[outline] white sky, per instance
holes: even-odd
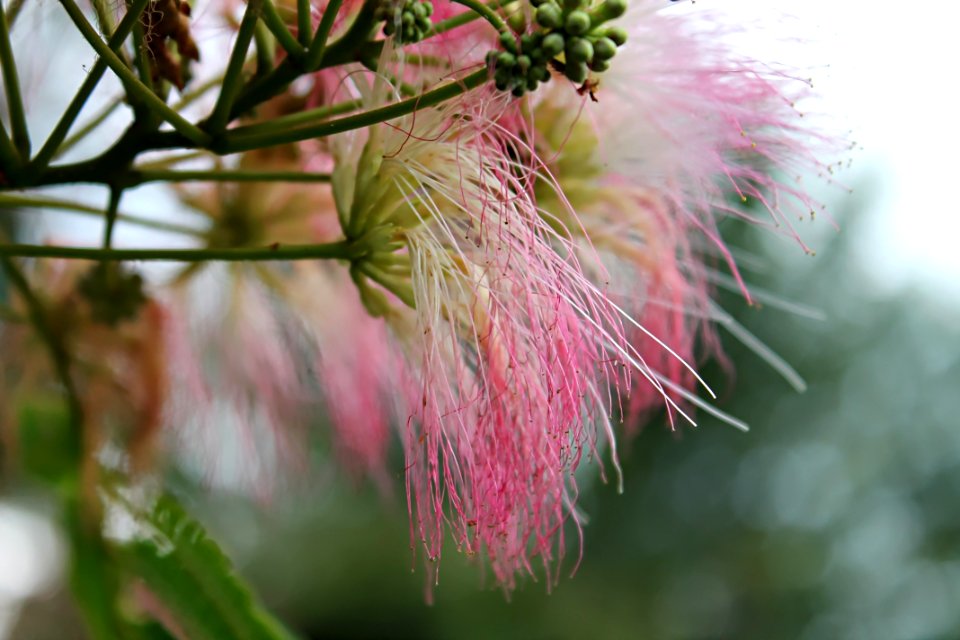
[[[919,286],[960,303],[960,202],[955,194],[958,182],[960,135],[958,99],[960,95],[960,32],[960,5],[944,0],[909,3],[849,0],[698,0],[694,10],[716,8],[745,21],[755,20],[759,11],[779,11],[793,17],[784,30],[810,40],[802,49],[783,51],[792,63],[808,66],[830,65],[812,73],[826,112],[841,115],[863,150],[853,154],[854,167],[841,178],[852,186],[869,173],[878,180],[861,199],[871,202],[869,215],[876,222],[863,230],[856,250],[880,288],[892,291],[907,286]],[[763,55],[775,55],[782,50],[764,46]]]

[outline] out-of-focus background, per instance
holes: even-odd
[[[583,492],[580,505],[589,518],[583,559],[572,580],[565,576],[550,594],[545,583],[529,580],[508,599],[473,565],[450,550],[443,561],[432,607],[425,604],[425,571],[411,557],[399,466],[393,503],[320,469],[264,508],[237,496],[193,490],[191,508],[221,540],[272,610],[310,638],[803,638],[923,639],[960,637],[960,247],[960,204],[956,192],[960,130],[955,114],[958,9],[946,3],[892,4],[814,0],[769,3],[701,1],[686,10],[719,6],[747,23],[776,9],[794,16],[788,23],[812,43],[782,50],[757,36],[756,43],[768,57],[790,56],[813,67],[817,88],[826,98],[816,108],[841,116],[837,129],[852,129],[859,146],[841,180],[854,190],[824,189],[839,231],[824,219],[808,234],[818,253],[813,259],[783,241],[732,226],[724,231],[755,254],[748,262],[749,281],[790,301],[821,310],[826,319],[743,305],[734,295],[724,302],[740,321],[799,370],[809,382],[807,393],[797,394],[751,353],[729,339],[726,348],[737,366],[735,378],[723,385],[722,407],[754,427],[745,435],[704,417],[699,427],[672,434],[660,418],[622,448],[626,491],[596,482]],[[0,494],[0,636],[29,640],[83,638],[63,583],[64,545],[42,498],[21,487],[2,487]],[[723,380],[723,372],[708,368],[712,380]],[[566,567],[573,570],[577,553],[572,549]]]

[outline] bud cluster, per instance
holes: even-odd
[[[397,42],[403,44],[415,43],[423,40],[432,28],[430,17],[433,12],[433,5],[430,1],[421,2],[417,0],[405,0],[397,1],[389,0],[382,3],[376,14],[376,19],[385,22],[383,30],[385,35],[394,37]]]
[[[495,86],[500,90],[512,92],[514,96],[520,97],[527,91],[534,91],[539,84],[550,79],[548,66],[552,66],[574,82],[581,83],[586,81],[590,72],[602,72],[608,69],[618,47],[626,43],[627,35],[623,28],[604,24],[623,15],[627,8],[626,0],[607,0],[591,8],[591,0],[530,0],[536,8],[534,15],[535,25],[532,31],[517,37],[511,32],[501,33],[500,40],[503,51],[490,51],[487,62],[493,66]]]
[[[78,292],[90,305],[93,319],[98,322],[113,326],[123,321],[135,319],[140,308],[147,300],[143,290],[143,281],[141,276],[124,268],[119,262],[101,262],[94,266],[78,283]]]

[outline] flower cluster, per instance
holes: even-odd
[[[305,464],[304,437],[322,414],[342,468],[391,491],[388,455],[394,433],[402,450],[412,538],[434,568],[446,543],[487,558],[499,584],[508,590],[539,564],[552,581],[572,533],[580,534],[577,475],[584,461],[608,459],[617,468],[616,434],[664,408],[671,424],[692,420],[695,406],[742,426],[700,398],[696,359],[717,350],[711,322],[723,316],[711,297],[718,262],[737,267],[717,230],[717,220],[733,214],[791,232],[791,220],[816,208],[795,178],[822,169],[793,102],[808,88],[788,74],[733,54],[725,37],[653,0],[539,0],[504,2],[371,0],[315,6],[289,26],[276,6],[250,1],[239,24],[231,6],[221,16],[236,31],[229,57],[197,33],[221,26],[190,21],[184,3],[148,47],[104,56],[129,89],[134,122],[103,155],[71,164],[22,163],[2,145],[4,186],[27,188],[62,182],[95,182],[111,189],[103,248],[3,245],[7,269],[18,272],[7,256],[83,257],[100,262],[83,270],[41,260],[21,279],[3,337],[12,397],[22,397],[45,377],[60,376],[62,390],[81,399],[73,408],[92,457],[116,429],[140,448],[165,429],[172,447],[216,477],[263,491],[293,461]],[[118,212],[122,193],[163,180],[196,224],[144,220]],[[110,230],[135,223],[187,235],[187,250],[127,250],[114,246]],[[217,72],[223,89],[203,120],[189,121],[205,90],[190,87]],[[185,260],[173,274],[138,273],[120,260]],[[157,12],[159,3],[133,2],[115,30],[143,37],[133,11]],[[164,81],[185,91],[174,108]],[[23,339],[32,319],[39,341]],[[72,317],[55,317],[70,304],[80,311]],[[56,366],[33,366],[52,352]]]

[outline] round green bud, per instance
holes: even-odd
[[[507,51],[514,54],[520,53],[515,36],[509,32],[504,32],[500,34],[499,40],[502,47]]]
[[[415,20],[415,16],[409,12],[405,11],[401,13],[401,18],[400,20],[402,25],[406,27],[413,26]]]
[[[560,33],[552,33],[543,38],[541,47],[546,56],[551,58],[561,53],[565,48],[565,39]]]
[[[526,89],[529,91],[535,91],[539,83],[537,79],[530,77],[527,78],[526,85]]]
[[[523,12],[517,11],[510,14],[507,18],[507,25],[515,32],[522,32],[526,30],[526,18]]]
[[[589,16],[586,12],[579,10],[571,12],[567,17],[565,23],[565,29],[568,34],[577,36],[585,34],[591,29],[591,20]]]
[[[617,26],[613,26],[606,29],[604,35],[611,40],[618,46],[623,46],[627,40],[627,33],[624,28]]]
[[[433,7],[432,3],[428,2],[426,2],[421,4],[424,8],[425,13],[425,17],[429,17],[432,16],[434,8]]]
[[[588,40],[580,38],[573,38],[567,41],[566,53],[566,57],[568,61],[575,63],[583,62],[588,63],[592,61],[594,54],[594,50],[593,46]]]
[[[539,25],[546,29],[554,29],[560,27],[563,23],[563,16],[559,7],[554,4],[544,4],[537,8],[536,13],[536,20]]]
[[[610,60],[604,59],[595,58],[590,65],[590,69],[596,72],[602,72],[606,71],[610,68],[611,64]]]
[[[626,0],[608,0],[599,7],[599,14],[603,17],[604,21],[618,18],[625,14],[627,8],[627,4]]]
[[[582,83],[587,79],[589,71],[586,62],[567,62],[565,69],[565,74],[567,78],[576,83]]]
[[[600,37],[593,43],[594,55],[595,59],[608,60],[615,56],[617,47],[613,40],[607,37]]]
[[[541,82],[547,82],[550,78],[550,74],[546,65],[540,64],[536,64],[529,69],[528,77],[529,77]]]
[[[522,52],[528,54],[535,50],[539,45],[539,38],[531,34],[525,34],[520,37],[520,47]]]
[[[529,56],[525,55],[521,55],[516,58],[517,62],[517,66],[521,73],[525,74],[530,67],[532,62]]]
[[[506,69],[510,69],[516,66],[517,61],[516,57],[512,54],[508,52],[501,52],[497,58],[497,66]]]
[[[426,17],[427,16],[425,5],[418,3],[412,6],[410,10],[414,15],[416,17]]]

